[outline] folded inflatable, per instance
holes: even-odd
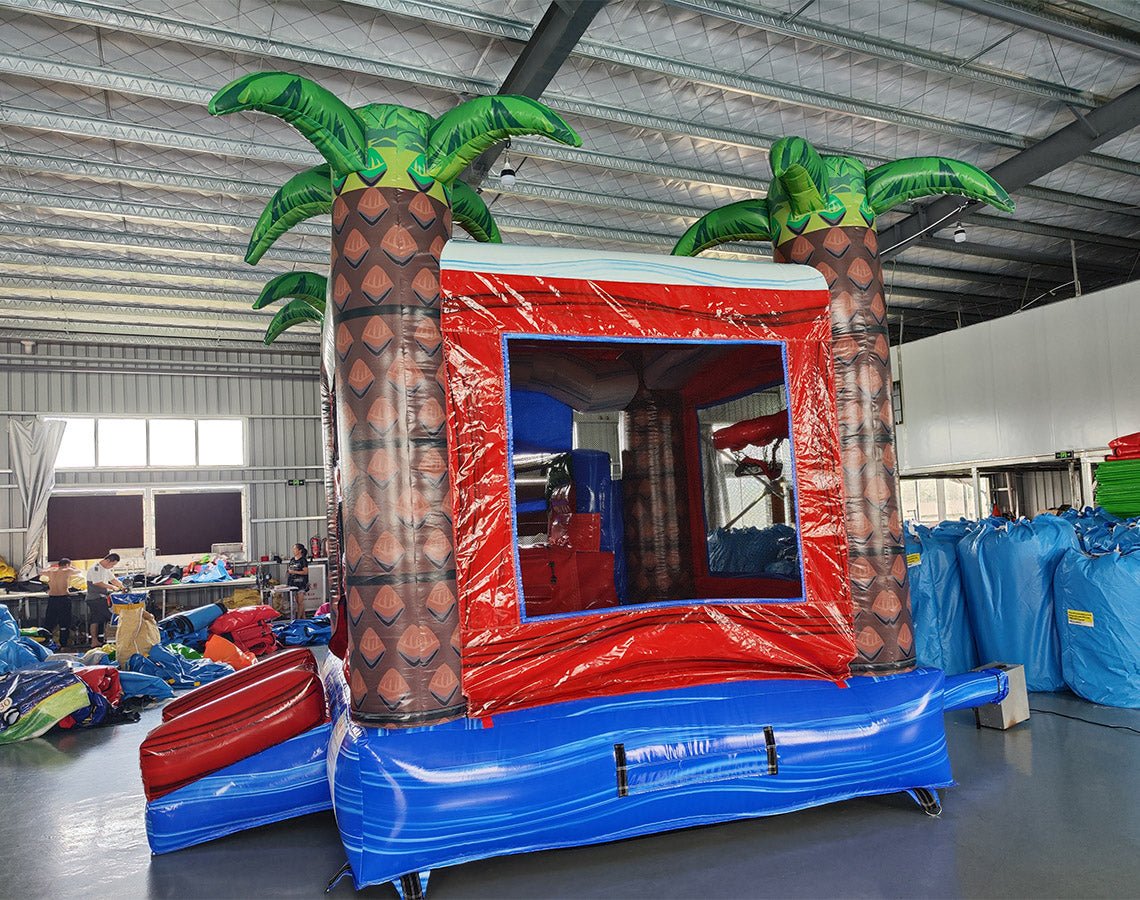
[[[272,629],[279,644],[287,647],[296,646],[307,646],[328,645],[332,630],[329,616],[325,615],[309,619],[299,619],[285,623],[273,624]]]
[[[0,674],[0,745],[39,737],[71,714],[89,709],[89,697],[86,685],[72,674],[61,672],[27,670]]]
[[[240,648],[257,656],[263,656],[276,649],[276,642],[270,622],[280,614],[270,606],[261,605],[241,608],[226,612],[211,623],[209,627],[210,634],[219,635],[231,641]]]
[[[1140,708],[1140,554],[1110,554],[1093,557],[1074,550],[1063,555],[1054,577],[1056,623],[1060,638],[1061,660],[1065,682],[1078,695],[1093,702],[1119,707]]]
[[[232,667],[226,664],[214,662],[206,659],[188,660],[160,645],[155,645],[147,655],[136,654],[125,661],[125,666],[128,670],[156,676],[165,681],[176,689],[192,688],[232,673]]]
[[[323,688],[317,675],[302,669],[286,669],[190,710],[159,725],[145,739],[140,749],[140,761],[144,790],[148,800],[153,800],[211,773],[297,735],[325,721],[327,714]]]
[[[204,685],[171,701],[162,708],[162,721],[167,721],[193,709],[258,682],[272,674],[289,669],[298,668],[313,673],[318,672],[318,665],[311,651],[300,647],[275,654],[260,661],[254,666]]]
[[[997,526],[988,522],[959,541],[957,548],[970,621],[980,657],[984,660],[1023,664],[1029,691],[1054,691],[1064,688],[1058,635],[1054,617],[1053,574],[1063,554],[1078,547],[1073,525],[1056,516],[1042,515],[1031,521],[1022,520]]]
[[[919,665],[941,669],[949,675],[967,672],[978,666],[978,656],[970,626],[956,549],[958,540],[955,529],[940,530],[917,525],[907,531],[905,537],[917,661]]]

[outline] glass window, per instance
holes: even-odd
[[[929,524],[938,523],[941,519],[938,501],[938,487],[936,479],[922,479],[917,482],[918,502],[918,520]]]
[[[65,431],[56,461],[56,469],[81,468],[93,468],[95,464],[95,420],[91,418],[54,418],[47,421],[61,421],[65,423]]]
[[[99,418],[97,429],[97,466],[102,467],[145,467],[147,463],[147,424],[145,419],[123,418]]]
[[[239,466],[244,464],[244,432],[242,419],[204,419],[198,421],[198,465],[203,466]]]
[[[196,440],[195,421],[191,419],[150,419],[149,424],[149,465],[154,466],[194,466],[196,462]]]

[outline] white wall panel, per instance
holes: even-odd
[[[294,543],[325,532],[317,356],[293,353],[264,353],[203,348],[166,349],[149,347],[38,344],[34,356],[21,356],[20,344],[0,340],[0,470],[8,470],[7,420],[27,414],[222,417],[235,416],[245,418],[246,464],[244,468],[99,470],[58,472],[59,488],[174,487],[181,485],[220,484],[246,486],[249,519],[290,519],[277,522],[252,522],[248,533],[250,555],[283,553]],[[10,472],[0,471],[0,554],[10,560],[22,557],[24,512]],[[289,487],[286,480],[304,477],[305,486]]]
[[[1140,281],[905,344],[895,351],[895,372],[902,382],[904,422],[896,428],[902,473],[940,468],[951,469],[974,463],[1050,456],[1057,450],[1097,450],[1122,433],[1140,430],[1140,391],[1135,390],[1137,349],[1140,344]]]

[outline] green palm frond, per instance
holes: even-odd
[[[310,307],[320,314],[324,313],[327,291],[327,277],[310,271],[294,271],[277,276],[266,283],[253,305],[253,309],[257,310],[285,298],[296,298]]]
[[[711,211],[694,223],[677,242],[672,251],[672,255],[685,256],[695,256],[707,249],[735,240],[771,241],[771,230],[768,201],[762,198],[739,201]]]
[[[279,310],[272,319],[266,331],[263,342],[268,345],[273,343],[284,331],[303,322],[321,322],[323,314],[301,299],[294,299]]]
[[[793,214],[801,216],[823,209],[828,203],[830,198],[829,177],[827,167],[823,159],[808,141],[799,137],[786,137],[776,142],[770,150],[770,165],[775,178],[780,182],[786,192]]]
[[[479,194],[464,182],[456,181],[452,186],[452,210],[454,223],[462,228],[477,241],[483,242],[502,243],[500,232],[487,206]]]
[[[943,157],[916,157],[886,163],[868,171],[866,181],[868,201],[876,214],[881,214],[902,203],[923,197],[943,194],[960,195],[979,201],[1006,212],[1012,212],[1015,205],[1005,190],[987,173],[968,163]]]
[[[581,145],[581,139],[560,116],[544,105],[530,98],[511,95],[494,95],[475,98],[455,107],[433,122],[429,136],[427,159],[427,172],[444,184],[451,184],[470,162],[486,149],[513,135],[536,134],[576,147]]]
[[[223,115],[237,111],[253,109],[275,115],[289,123],[311,142],[324,157],[337,175],[344,176],[364,167],[366,160],[366,142],[363,124],[355,113],[332,93],[309,79],[285,73],[261,72],[239,78],[216,93],[209,103],[208,110],[213,115]]]
[[[330,168],[326,163],[292,177],[275,193],[261,214],[252,232],[245,258],[249,264],[256,264],[277,239],[298,223],[314,216],[327,213],[331,210],[333,199]]]

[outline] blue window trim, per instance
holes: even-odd
[[[511,519],[512,547],[520,623],[609,615],[624,611],[650,609],[688,608],[711,605],[788,604],[805,602],[805,596],[785,598],[692,598],[654,603],[632,604],[601,609],[528,617],[521,576],[521,561],[517,536],[516,490],[513,465],[514,449],[510,379],[509,342],[513,340],[600,343],[716,345],[774,345],[780,348],[784,380],[788,393],[789,440],[791,461],[791,473],[795,502],[801,589],[804,583],[802,535],[800,524],[794,441],[792,437],[791,396],[786,341],[754,339],[680,338],[655,338],[561,334],[557,335],[500,331],[500,345],[503,365],[505,398],[505,421],[507,433],[507,456],[508,496]]]

